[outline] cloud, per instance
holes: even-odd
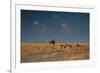
[[[47,28],[46,24],[41,24],[41,31],[48,32],[48,26]]]
[[[33,21],[33,25],[38,26],[39,26],[39,21]]]
[[[38,21],[33,21],[33,29],[36,31],[47,32],[48,31],[48,27],[45,25],[47,24],[41,23]]]
[[[62,26],[64,29],[69,29],[69,24],[65,23],[63,23]]]
[[[66,24],[62,24],[62,27],[65,28],[67,27],[68,29],[68,25]]]
[[[45,24],[41,24],[43,28],[47,28],[47,26]]]
[[[57,15],[53,15],[54,18],[59,18],[59,16]]]
[[[32,24],[33,26],[33,30],[37,31],[40,30],[40,23],[37,19],[35,22],[34,20]]]
[[[64,31],[71,32],[71,22],[67,21],[65,21],[65,22],[60,25],[62,25],[62,29],[61,32],[66,32]]]

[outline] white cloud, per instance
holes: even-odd
[[[59,16],[57,15],[53,15],[54,18],[59,18]]]
[[[65,23],[67,24],[63,23],[65,24],[62,24],[62,27],[65,32],[66,29],[67,32],[71,32],[69,25],[70,24]]]
[[[47,28],[48,27],[44,24],[42,24],[43,28]]]
[[[39,21],[33,21],[33,25],[38,26],[39,25]]]
[[[68,24],[62,24],[62,27],[67,29],[68,28]]]

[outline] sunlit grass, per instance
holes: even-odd
[[[62,61],[77,60],[84,60],[89,59],[89,44],[87,43],[78,43],[85,46],[79,47],[76,46],[77,43],[69,43],[74,47],[70,47],[60,48],[60,46],[61,44],[65,44],[69,42],[65,42],[65,43],[56,43],[56,45],[54,46],[50,45],[47,43],[22,43],[21,46],[21,61],[22,63],[31,62],[39,62],[54,61]]]

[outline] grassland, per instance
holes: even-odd
[[[89,44],[87,43],[80,43],[80,44],[85,46],[82,47],[78,47],[74,45],[78,44],[74,42],[75,43],[70,43],[73,47],[60,48],[60,46],[59,48],[60,44],[64,44],[69,42],[60,43],[56,43],[55,46],[50,45],[47,43],[41,43],[37,42],[39,43],[22,43],[21,46],[21,63],[35,62],[39,62],[54,61],[64,61],[79,60],[85,60],[89,59]]]

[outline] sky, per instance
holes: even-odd
[[[44,11],[28,10],[21,10],[21,42],[45,42],[49,39],[53,39],[60,42],[60,41],[64,41],[68,42],[66,41],[77,42],[89,42],[89,13],[84,13],[80,12],[82,13],[76,12],[64,12],[48,11]]]

